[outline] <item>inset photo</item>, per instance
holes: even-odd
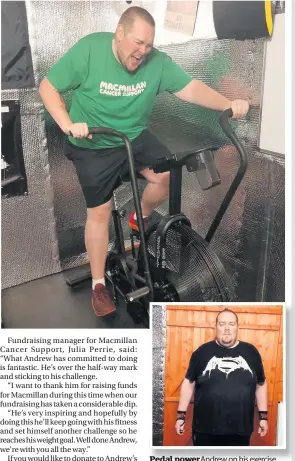
[[[284,345],[285,303],[243,304],[226,303],[222,304],[184,304],[175,303],[170,305],[162,304],[152,305],[153,377],[153,447],[185,447],[189,448],[251,446],[285,448],[286,416],[284,365],[285,349]]]

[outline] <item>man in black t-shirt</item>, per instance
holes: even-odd
[[[252,344],[237,340],[238,330],[238,316],[232,311],[226,308],[216,316],[216,339],[202,345],[192,354],[187,372],[181,388],[175,428],[180,436],[184,431],[187,408],[194,392],[194,407],[192,425],[192,437],[194,446],[248,446],[253,429],[255,400],[258,408],[260,424],[259,431],[261,437],[265,436],[268,430],[267,415],[267,386],[261,357],[257,349]]]

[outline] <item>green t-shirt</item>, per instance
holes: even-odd
[[[70,111],[70,117],[73,122],[85,122],[90,127],[106,127],[115,129],[124,133],[133,141],[145,129],[157,95],[165,91],[172,93],[182,90],[192,79],[188,74],[175,63],[167,54],[156,49],[152,49],[148,56],[135,73],[131,74],[116,60],[112,50],[113,33],[100,32],[91,34],[81,39],[53,66],[46,76],[56,90],[61,93],[74,89]],[[109,136],[94,135],[92,139],[76,139],[69,137],[72,143],[82,147],[93,148],[104,148],[122,144],[121,138]]]

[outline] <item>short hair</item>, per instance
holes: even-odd
[[[119,22],[123,27],[125,31],[129,30],[131,29],[136,18],[140,18],[144,20],[146,22],[153,27],[155,27],[155,23],[154,19],[150,13],[145,9],[137,6],[133,6],[125,10],[125,11],[121,16]]]
[[[225,308],[225,309],[219,312],[216,318],[216,323],[217,325],[219,315],[224,312],[229,312],[235,315],[237,324],[238,324],[238,318],[237,314],[233,311],[227,308]]]

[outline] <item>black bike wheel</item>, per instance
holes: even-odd
[[[165,277],[166,281],[172,285],[177,293],[179,301],[194,302],[228,302],[234,300],[234,290],[230,279],[217,255],[213,252],[207,242],[191,228],[185,225],[174,225],[168,230],[166,238],[165,257],[166,264]],[[148,254],[153,283],[157,283],[156,256],[156,226],[152,226],[146,234],[146,238]],[[139,268],[142,268],[141,253],[139,249]],[[154,299],[154,301],[163,301],[163,299]]]

